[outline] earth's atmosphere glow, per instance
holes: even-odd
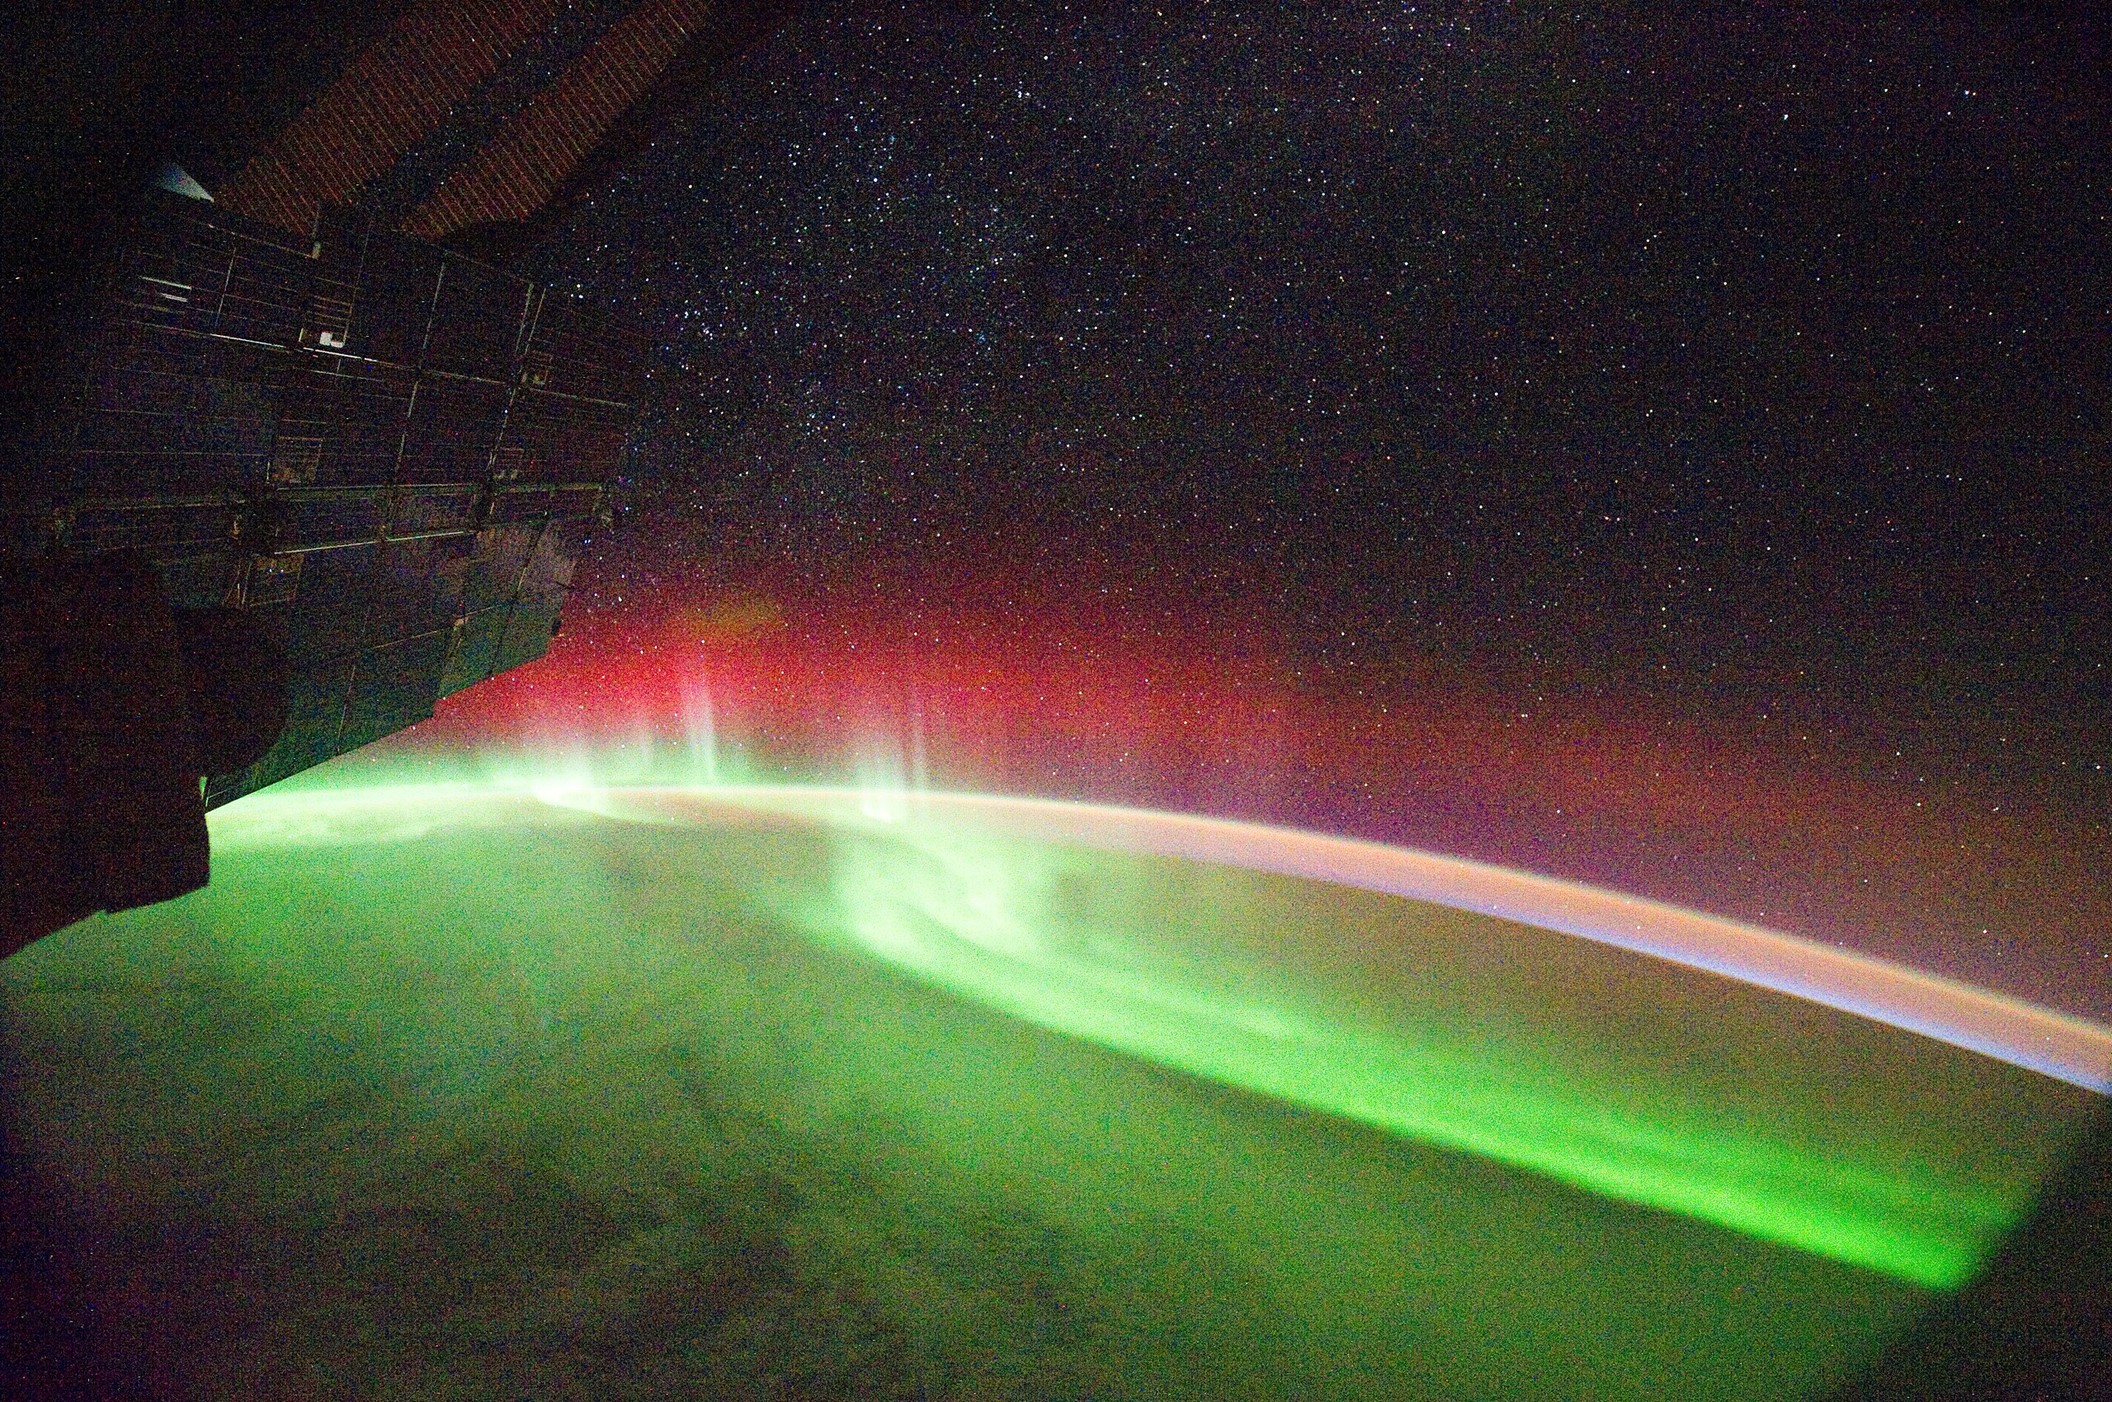
[[[110,1365],[192,1396],[748,1394],[796,1374],[832,1396],[1782,1398],[1824,1390],[1975,1269],[2103,1098],[2091,1090],[1863,1015],[1516,917],[1592,909],[1692,921],[1716,956],[1800,948],[1766,932],[1426,854],[1173,814],[880,787],[705,785],[579,760],[440,783],[344,762],[214,814],[215,883],[172,905],[84,921],[0,969],[0,1041],[39,1075],[4,1089],[70,1277],[93,1296]],[[1854,999],[1936,991],[2017,1047],[2053,1025],[2085,1066],[2106,1034],[1861,960]]]
[[[1870,959],[1704,915],[1447,857],[1221,820],[1048,801],[932,793],[897,787],[605,786],[560,773],[529,781],[537,799],[627,822],[710,828],[741,809],[817,822],[842,838],[844,858],[827,893],[808,893],[788,915],[818,938],[845,941],[952,993],[1127,1054],[1397,1133],[1507,1161],[1627,1201],[1671,1210],[1934,1287],[1959,1285],[2027,1202],[2032,1184],[1949,1178],[1927,1145],[1911,1167],[1857,1149],[1858,1125],[1839,1143],[1801,1142],[1761,1113],[1743,1133],[1722,1104],[1640,1111],[1586,1073],[1446,1031],[1437,1007],[1420,1036],[1358,1029],[1327,1008],[1328,993],[1282,979],[1290,949],[1324,931],[1252,931],[1239,987],[1203,970],[1236,950],[1197,950],[1188,965],[1154,949],[1151,913],[1129,928],[1086,936],[1050,894],[1060,880],[1092,881],[1096,849],[1181,858],[1330,882],[1482,916],[1486,939],[1551,930],[1655,957],[1633,966],[1647,984],[1689,977],[1657,966],[1659,960],[1800,998],[2096,1089],[2112,1070],[2112,1031]],[[332,844],[371,821],[444,824],[469,794],[457,787],[410,785],[264,795],[221,817],[215,840],[225,847]]]

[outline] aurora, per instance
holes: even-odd
[[[1676,908],[1434,854],[1223,820],[1051,801],[933,793],[895,785],[838,788],[773,785],[604,785],[564,772],[530,777],[510,792],[620,823],[705,831],[764,818],[812,824],[829,837],[828,879],[771,898],[778,914],[814,938],[859,950],[958,996],[1122,1053],[1405,1136],[1499,1159],[1620,1200],[1674,1211],[1934,1287],[1956,1286],[2022,1210],[2034,1180],[2004,1179],[1943,1144],[1922,1100],[1945,1099],[1989,1057],[2092,1091],[2112,1068],[2112,1031],[1871,959]],[[268,795],[226,814],[215,837],[231,851],[340,844],[355,834],[443,829],[510,791],[412,785]],[[1429,959],[1439,940],[1482,950],[1460,984],[1419,984],[1418,1002],[1381,1022],[1345,1015],[1339,1000],[1371,992],[1329,986],[1305,965],[1340,957],[1339,899],[1351,889],[1378,899],[1388,960]],[[1188,908],[1216,909],[1229,876],[1339,894],[1257,929],[1254,916],[1195,919]],[[1836,1125],[1826,1103],[1830,1080],[1871,1078],[1870,1058],[1898,1065],[1882,1079],[1903,1091],[1880,1122]],[[1684,1085],[1668,1067],[1627,1064],[1615,1047],[1635,1040],[1682,1043],[1668,1063],[1733,1055],[1749,1078]],[[1078,904],[1077,891],[1147,889],[1168,858],[1202,888]],[[1582,971],[1602,1021],[1583,1028],[1576,991],[1547,987],[1542,969],[1566,963]],[[1501,1037],[1475,1031],[1492,1005],[1504,1009]],[[1608,947],[1596,955],[1568,948],[1567,935]]]
[[[0,1038],[44,1073],[9,1088],[8,1122],[58,1230],[97,1244],[67,1261],[129,1359],[209,1396],[270,1368],[312,1390],[404,1394],[561,1374],[608,1395],[670,1366],[725,1393],[789,1371],[917,1389],[1025,1388],[1036,1396],[1805,1396],[1869,1357],[1986,1258],[2103,1098],[2085,1087],[1878,1018],[1914,1006],[2028,1048],[2041,1027],[2086,1071],[2103,1031],[1865,962],[1835,1006],[1607,940],[1690,928],[1713,963],[1802,947],[1696,915],[1397,848],[1133,809],[921,791],[908,744],[871,757],[874,782],[845,789],[762,783],[735,749],[695,754],[486,756],[478,770],[346,762],[216,812],[214,883],[171,905],[88,920],[15,957],[0,980]]]

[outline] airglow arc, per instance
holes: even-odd
[[[916,791],[888,794],[890,804],[931,816],[971,818],[979,825],[1091,847],[1229,865],[1394,895],[1551,930],[1716,974],[1931,1038],[2102,1094],[2112,1090],[2112,1029],[1983,989],[1781,932],[1578,883],[1398,846],[1205,816],[1053,800]],[[756,785],[712,787],[714,799],[808,812],[856,804],[875,811],[865,788]],[[606,797],[649,795],[653,787],[600,791]]]
[[[1260,825],[1189,815],[1155,815],[1150,823],[1121,808],[1088,808],[1066,815],[1049,810],[1082,807],[1027,800],[1049,831],[1078,842],[1242,866],[1416,899],[1549,929],[1739,980],[1930,1037],[2104,1094],[2112,1084],[2112,1030],[2018,1000],[1814,941],[1638,897],[1458,858],[1341,837],[1302,832],[1290,843]]]
[[[927,791],[902,783],[830,787],[682,782],[675,774],[617,775],[587,762],[490,775],[478,783],[358,783],[257,795],[216,814],[216,846],[238,861],[284,848],[395,845],[531,821],[528,810],[564,809],[586,820],[710,835],[745,811],[770,826],[829,835],[812,870],[746,897],[782,929],[880,961],[965,1001],[1142,1060],[1441,1147],[1464,1150],[1644,1207],[1662,1209],[1940,1289],[1961,1284],[2029,1198],[2031,1155],[2055,1151],[2065,1123],[2102,1093],[2112,1032],[2012,1000],[1690,911],[1429,853],[1220,819],[1067,802]],[[1797,1036],[1804,1078],[1863,1074],[1860,1026],[1896,1039],[1892,1073],[1946,1104],[1955,1070],[1984,1093],[2008,1076],[2000,1104],[2029,1102],[2044,1131],[1981,1163],[1966,1129],[1916,1140],[1915,1089],[1874,1120],[1837,1124],[1828,1100],[1780,1101],[1774,1073],[1662,1101],[1678,1063],[1611,1060],[1571,1040],[1596,1071],[1582,1077],[1562,1056],[1561,1012],[1496,966],[1453,965],[1407,1023],[1369,1022],[1300,991],[1299,975],[1231,926],[1181,956],[1178,932],[1113,868],[1078,863],[1141,859],[1286,878],[1510,924],[1517,939],[1536,931],[1542,959],[1576,937],[1638,955],[1626,998],[1638,1031],[1685,1002],[1673,974],[1781,993],[1840,1019],[1833,1032],[1770,1016],[1720,1046],[1737,1064],[1773,1037]],[[1456,1021],[1445,985],[1484,987],[1526,1020],[1491,1040],[1477,1013]],[[1075,894],[1079,879],[1132,893],[1101,909]],[[1992,1145],[2015,1130],[1988,1119]]]
[[[1778,931],[1581,883],[1400,846],[1210,816],[1060,800],[884,786],[717,783],[647,779],[605,784],[587,766],[461,782],[339,782],[317,792],[303,784],[251,799],[221,819],[234,827],[215,841],[254,839],[274,825],[270,814],[304,808],[317,798],[342,811],[366,798],[393,803],[417,789],[433,799],[512,788],[550,803],[648,822],[654,798],[692,797],[826,819],[850,811],[887,822],[912,815],[971,820],[987,829],[1093,848],[1229,865],[1398,896],[1553,931],[1715,974],[1930,1038],[2100,1094],[2112,1094],[2112,1028],[2003,994]]]

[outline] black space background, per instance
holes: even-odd
[[[1231,617],[1261,628],[1311,686],[1369,695],[1436,672],[1525,697],[1633,701],[1792,749],[1816,741],[1871,754],[1904,776],[1966,778],[2068,811],[2100,838],[2109,806],[2107,324],[2112,311],[2112,89],[2106,28],[2012,12],[1891,6],[1860,15],[1405,5],[916,6],[820,3],[699,90],[661,103],[661,137],[621,164],[528,261],[657,332],[661,391],[641,439],[625,522],[587,561],[583,611],[621,610],[765,568],[937,609],[966,594],[1110,595],[1171,636]],[[92,243],[102,195],[171,154],[213,183],[384,26],[395,8],[85,4],[32,8],[6,58],[0,126],[17,233],[8,280],[11,395],[58,305],[39,281]]]
[[[2112,496],[2105,417],[2112,142],[2104,35],[2023,17],[1891,7],[1867,19],[1730,12],[1643,21],[1547,9],[1320,6],[891,8],[820,5],[694,103],[542,252],[544,270],[661,329],[668,395],[641,448],[635,530],[599,577],[609,606],[746,557],[796,559],[818,575],[872,574],[906,597],[969,589],[998,574],[1128,592],[1175,628],[1227,609],[1254,614],[1321,684],[1365,688],[1432,660],[1516,690],[1641,695],[1737,723],[1821,733],[2101,809],[2112,635],[2103,555]]]

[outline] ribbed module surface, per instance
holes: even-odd
[[[473,0],[458,5],[414,5],[381,42],[360,56],[324,94],[214,197],[237,212],[295,232],[308,232],[323,204],[349,204],[357,192],[435,130],[453,107],[489,79],[514,49],[552,22],[560,0]]]
[[[285,720],[271,748],[234,769],[209,775],[204,806],[213,807],[429,716],[437,698],[541,655],[558,620],[575,552],[603,508],[634,414],[648,342],[527,280],[326,206],[309,232],[288,232],[213,204],[153,190],[114,255],[95,314],[33,444],[35,480],[51,484],[41,505],[0,494],[0,538],[27,540],[40,561],[141,557],[173,608],[242,611],[285,658]],[[87,723],[54,734],[76,748],[100,743]],[[194,777],[176,789],[195,802]]]
[[[476,224],[522,219],[541,206],[600,139],[613,121],[648,89],[689,40],[719,8],[708,0],[651,0],[622,19],[464,165],[457,169],[403,222],[405,232],[436,240]]]

